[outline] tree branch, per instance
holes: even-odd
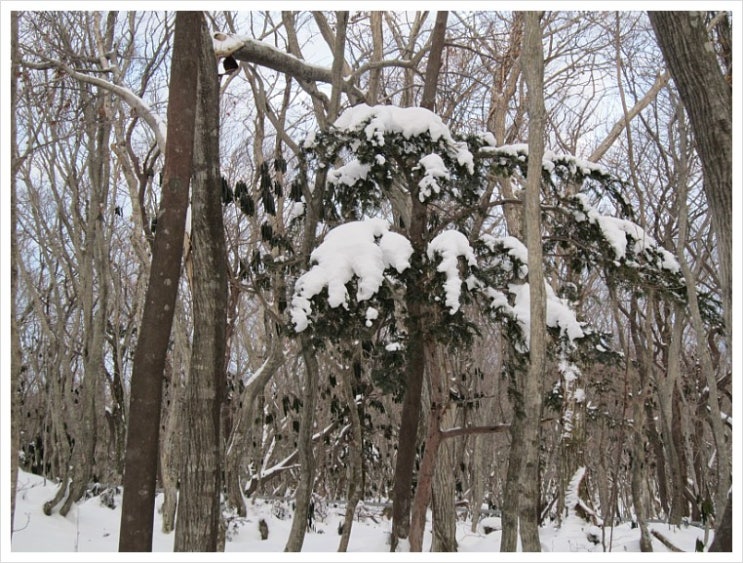
[[[166,125],[161,118],[149,106],[145,101],[129,89],[112,83],[106,80],[77,71],[64,63],[48,58],[45,63],[35,63],[23,60],[21,64],[26,67],[37,70],[45,70],[51,67],[62,70],[72,78],[85,83],[91,84],[115,94],[135,110],[138,114],[152,130],[159,149],[163,154],[165,153],[166,131]]]

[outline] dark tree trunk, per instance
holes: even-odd
[[[732,552],[732,507],[733,503],[732,494],[729,494],[724,513],[720,523],[717,527],[715,532],[715,536],[709,550],[711,552]]]
[[[424,349],[426,320],[420,292],[420,280],[414,278],[408,286],[405,299],[408,312],[408,338],[406,376],[406,387],[403,400],[393,491],[393,518],[391,540],[391,551],[396,551],[399,539],[407,538],[410,531],[410,517],[413,477],[423,381],[426,363]],[[437,14],[426,72],[421,106],[433,111],[444,42],[448,12],[441,12]],[[420,269],[425,250],[427,227],[427,206],[419,200],[417,187],[412,187],[410,196],[411,213],[408,237],[413,248],[412,268],[414,272]]]
[[[193,157],[192,220],[193,308],[194,326],[190,375],[185,390],[185,410],[187,418],[184,446],[185,458],[182,468],[174,551],[217,551],[221,521],[222,457],[221,409],[225,390],[225,358],[227,315],[227,267],[220,184],[219,125],[219,83],[211,40],[204,16],[200,15],[201,37],[193,39],[199,44],[198,93]]]
[[[130,401],[119,551],[152,551],[152,542],[162,388],[162,380],[180,276],[189,186],[191,176],[197,92],[197,80],[201,18],[199,12],[177,12],[176,16],[168,109],[168,140],[166,146],[164,178],[148,286],[133,365]]]
[[[363,429],[359,412],[359,406],[356,402],[352,382],[353,375],[351,370],[345,369],[343,375],[343,391],[348,405],[351,428],[351,440],[349,444],[350,460],[348,487],[346,509],[340,543],[337,551],[342,552],[347,551],[356,508],[363,497],[365,481],[363,453]]]
[[[676,11],[671,12],[653,11],[648,14],[664,58],[690,119],[704,174],[704,188],[712,215],[712,223],[717,235],[724,309],[728,338],[731,330],[732,268],[732,90],[718,64],[704,20],[704,12]]]

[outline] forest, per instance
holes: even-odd
[[[73,521],[91,498],[120,515],[111,550],[146,553],[163,533],[174,551],[226,551],[242,529],[274,539],[271,549],[299,553],[325,529],[327,550],[454,552],[496,531],[492,551],[548,551],[546,535],[578,525],[594,551],[615,551],[614,530],[632,530],[632,551],[679,550],[673,531],[695,529],[696,551],[733,551],[733,349],[732,332],[733,24],[739,12],[547,11],[253,11],[230,12],[82,11],[9,11],[9,158],[9,343],[5,343],[10,397],[10,531],[13,543],[31,523]],[[25,515],[30,476],[41,476],[48,492]],[[353,531],[371,521],[385,532],[381,544],[364,544]]]

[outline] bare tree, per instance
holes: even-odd
[[[519,510],[519,529],[523,551],[541,551],[538,532],[539,510],[539,461],[540,427],[543,383],[546,360],[546,325],[544,275],[541,224],[541,199],[542,179],[541,165],[544,148],[543,138],[545,115],[543,92],[544,68],[540,14],[536,12],[527,12],[524,16],[524,41],[522,65],[528,91],[529,143],[529,160],[524,198],[524,229],[528,254],[530,310],[529,366],[522,389],[523,416],[522,461],[519,483],[521,494]]]
[[[203,14],[199,12],[199,35],[190,39],[198,45],[198,76],[193,157],[192,198],[192,238],[191,247],[193,271],[192,289],[194,322],[191,368],[186,386],[184,406],[189,422],[186,426],[183,463],[175,538],[175,551],[217,551],[221,521],[221,506],[223,451],[221,424],[221,414],[225,391],[225,367],[227,292],[227,275],[225,241],[223,222],[219,146],[219,81],[214,60],[212,42]]]
[[[10,197],[11,253],[10,289],[11,313],[11,389],[12,399],[10,455],[11,465],[11,487],[10,491],[11,501],[11,511],[10,516],[12,537],[15,511],[17,478],[18,478],[18,458],[20,447],[19,419],[20,415],[20,383],[22,364],[22,351],[19,333],[17,325],[17,312],[16,297],[18,290],[18,265],[20,261],[18,252],[17,229],[17,178],[20,156],[18,152],[17,133],[17,96],[20,58],[18,48],[18,12],[11,12],[11,57],[12,65],[11,72],[10,97],[11,107],[10,111],[11,157],[11,193]]]
[[[119,551],[151,551],[153,527],[155,488],[157,468],[163,373],[180,277],[186,214],[192,168],[197,92],[197,84],[201,20],[196,12],[178,12],[176,18],[168,116],[168,136],[170,140],[166,145],[163,188],[154,243],[150,277],[133,366],[124,480],[124,491],[119,546]]]

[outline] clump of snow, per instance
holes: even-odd
[[[447,148],[447,152],[453,156],[460,165],[466,166],[470,174],[474,172],[474,157],[468,149],[466,143],[455,141],[448,128],[439,116],[427,109],[413,107],[403,108],[389,105],[382,105],[370,106],[366,104],[359,104],[348,109],[341,114],[334,123],[335,128],[344,131],[363,131],[368,141],[374,146],[384,146],[386,133],[399,133],[407,140],[427,133],[434,142],[442,140]]]
[[[306,137],[302,143],[303,148],[307,149],[311,149],[315,147],[317,142],[316,139],[317,131],[313,130],[308,133]]]
[[[518,239],[512,236],[506,236],[501,238],[497,238],[487,234],[481,236],[482,242],[488,247],[491,252],[495,252],[498,247],[502,247],[506,252],[506,254],[519,263],[519,270],[517,273],[518,277],[525,277],[528,272],[528,251],[526,246]],[[508,269],[510,267],[507,263],[502,265]]]
[[[573,517],[578,518],[575,509],[580,504],[579,491],[579,486],[585,474],[586,468],[584,467],[579,467],[572,477],[565,492],[565,506],[568,511],[569,518]]]
[[[351,131],[363,128],[369,141],[380,146],[384,145],[384,134],[390,132],[399,132],[407,139],[427,132],[433,141],[442,138],[453,141],[448,129],[439,116],[424,108],[404,108],[382,105],[372,106],[361,104],[350,108],[343,112],[333,124],[337,129]]]
[[[545,150],[542,162],[542,169],[551,174],[557,166],[565,166],[572,176],[579,172],[585,176],[588,176],[595,173],[601,176],[607,177],[611,175],[606,168],[596,163],[589,161],[570,155],[556,153],[550,150]],[[509,144],[498,146],[493,142],[482,148],[481,152],[486,155],[496,157],[504,157],[522,162],[526,161],[529,152],[528,145],[524,143]]]
[[[587,221],[598,225],[604,237],[611,246],[618,260],[624,259],[627,254],[628,244],[632,244],[631,250],[635,254],[640,254],[644,252],[656,252],[660,254],[661,260],[660,266],[665,270],[676,273],[680,271],[680,265],[674,256],[655,241],[653,237],[648,234],[639,226],[631,221],[603,215],[592,206],[585,194],[578,194],[574,197],[579,203],[582,210],[574,212],[574,217],[579,221]]]
[[[546,302],[546,323],[548,327],[559,329],[562,335],[572,342],[585,336],[581,323],[577,319],[573,310],[567,305],[565,301],[557,297],[551,287],[545,280]],[[528,282],[521,284],[509,284],[509,291],[514,297],[514,304],[510,311],[521,326],[527,349],[529,345],[530,329],[530,287]]]
[[[229,34],[226,34],[221,32],[213,33],[213,46],[216,56],[227,56],[238,50],[244,43],[247,38],[243,38]]]
[[[354,277],[358,278],[357,301],[369,300],[380,288],[384,278],[384,271],[390,267],[400,272],[409,267],[413,248],[406,238],[389,230],[389,223],[382,219],[374,218],[347,223],[330,231],[321,245],[311,253],[311,259],[315,265],[297,280],[292,301],[290,315],[296,331],[300,332],[307,328],[312,309],[311,299],[327,288],[329,305],[334,308],[342,305],[347,306],[349,297],[346,286]]]
[[[353,159],[348,163],[328,172],[327,182],[333,184],[341,184],[349,186],[353,186],[358,181],[366,178],[371,169],[370,165],[361,163],[358,159]]]
[[[290,203],[287,209],[287,223],[289,223],[295,219],[301,217],[305,212],[305,202],[290,202]]]
[[[379,311],[372,307],[368,307],[365,314],[366,321],[365,325],[368,327],[372,326],[374,320],[376,320],[379,316]]]
[[[450,174],[442,159],[439,155],[432,153],[421,158],[419,162],[421,167],[425,170],[424,176],[419,183],[420,190],[419,197],[422,202],[429,198],[432,192],[438,194],[441,190],[438,180],[440,177],[447,181],[450,177]]]
[[[487,132],[480,135],[480,138],[484,144],[491,147],[495,147],[497,144],[497,142],[493,134],[489,132]]]
[[[445,288],[445,303],[452,315],[459,310],[462,281],[459,272],[459,256],[463,257],[471,267],[476,265],[476,258],[467,238],[460,231],[448,230],[437,235],[429,244],[427,250],[427,255],[430,260],[434,260],[437,255],[442,258],[436,270],[446,274]]]

